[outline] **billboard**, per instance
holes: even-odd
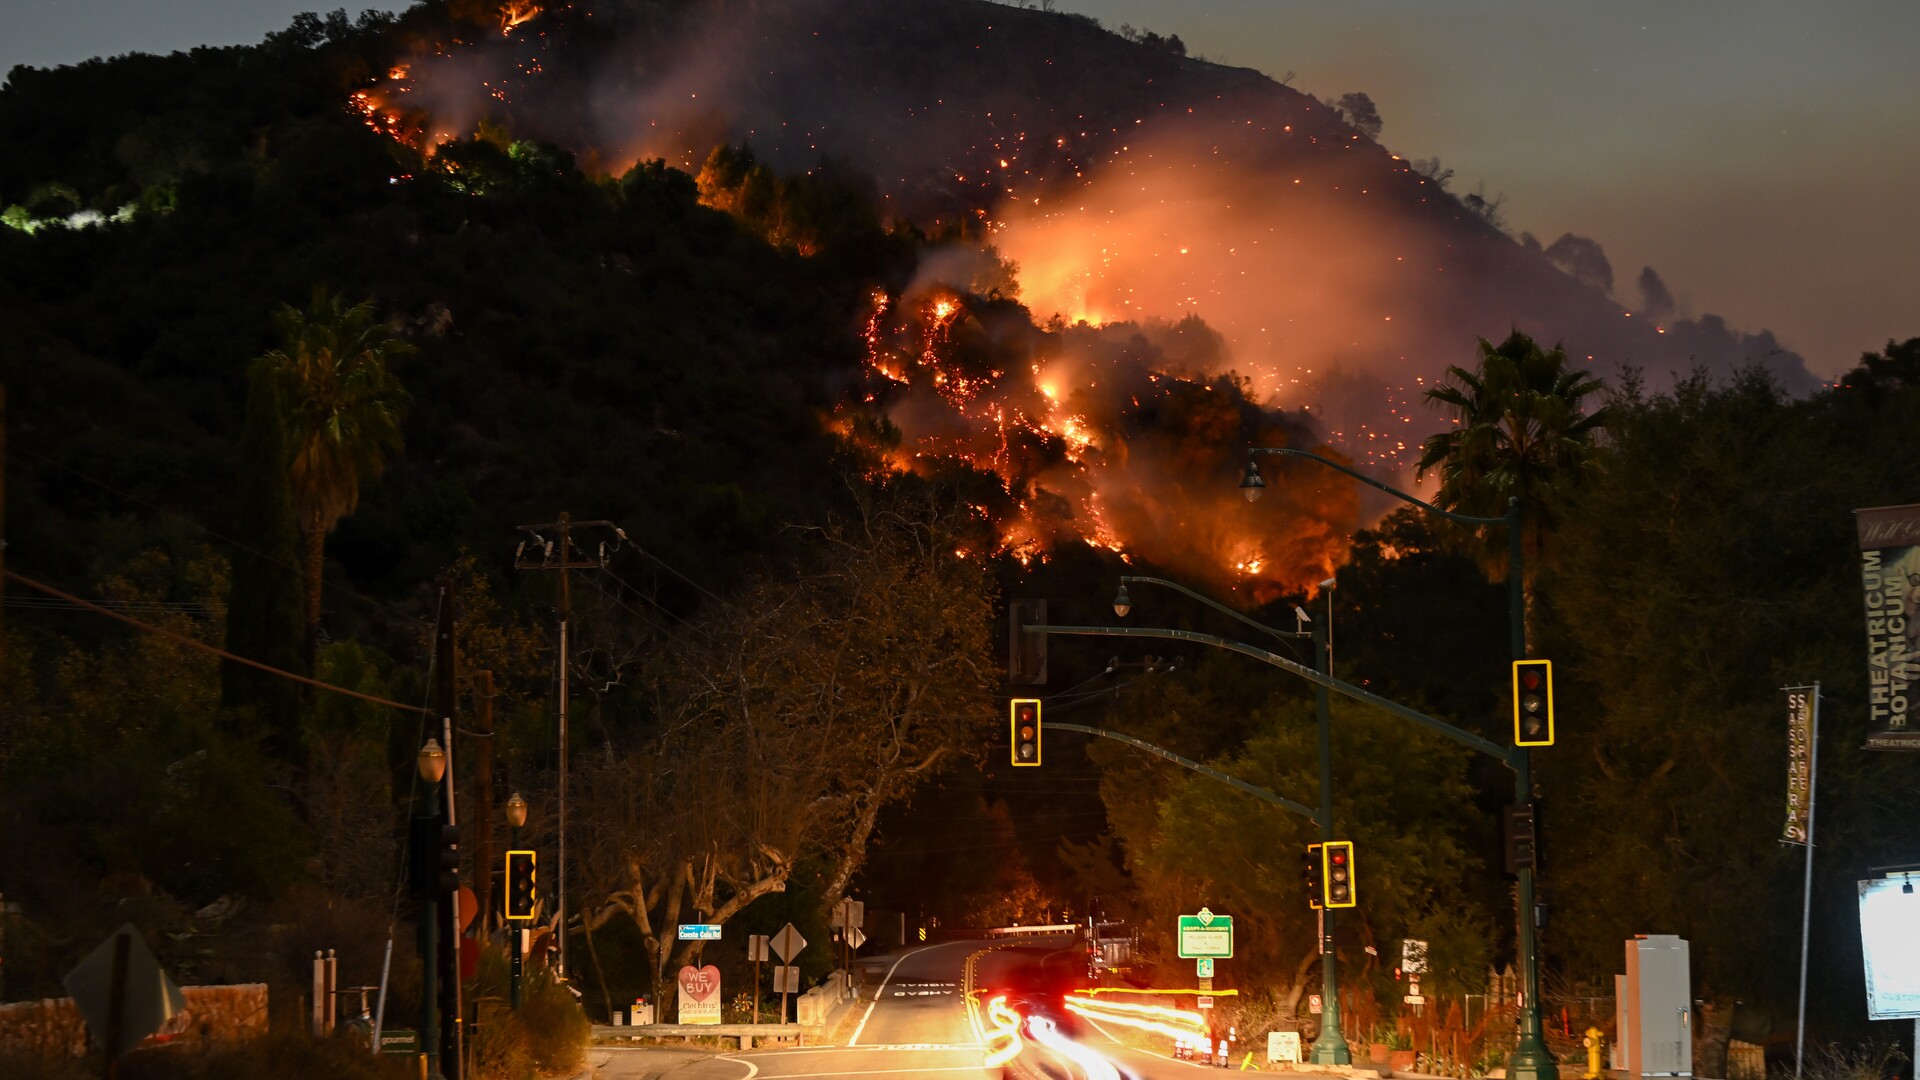
[[[1867,692],[1868,722],[1867,749],[1920,750],[1920,731],[1913,722],[1909,690],[1914,673],[1916,648],[1920,648],[1920,627],[1916,627],[1916,595],[1920,595],[1920,504],[1855,510],[1860,553],[1869,665]]]
[[[1920,1019],[1920,898],[1907,874],[1894,877],[1859,881],[1859,904],[1868,1014],[1870,1020]]]

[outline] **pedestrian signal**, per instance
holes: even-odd
[[[1513,662],[1515,746],[1551,746],[1555,742],[1551,660],[1521,660]]]
[[[1037,699],[1013,699],[1010,708],[1012,739],[1012,765],[1017,766],[1039,766],[1041,762],[1041,701]]]

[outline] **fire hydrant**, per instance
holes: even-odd
[[[1604,1032],[1596,1027],[1590,1027],[1585,1033],[1584,1043],[1588,1053],[1588,1067],[1585,1076],[1586,1080],[1596,1080],[1603,1076],[1602,1067],[1602,1056],[1604,1044]]]

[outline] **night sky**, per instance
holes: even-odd
[[[1687,314],[1718,313],[1743,330],[1772,329],[1819,374],[1833,374],[1890,340],[1920,334],[1920,69],[1911,52],[1920,38],[1920,3],[1874,0],[1819,5],[1768,0],[1541,4],[1534,0],[1356,0],[1316,3],[1264,0],[1060,0],[1057,8],[1181,37],[1193,55],[1261,70],[1319,97],[1368,92],[1384,117],[1383,143],[1408,159],[1437,156],[1456,172],[1454,189],[1504,193],[1506,222],[1548,243],[1568,230],[1600,241],[1613,263],[1617,292],[1630,302],[1641,265],[1658,269]],[[0,70],[22,63],[47,66],[133,51],[163,52],[203,44],[253,43],[315,5],[292,0],[8,0]],[[351,7],[399,10],[407,4],[362,2]]]

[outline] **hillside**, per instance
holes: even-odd
[[[1021,265],[1022,296],[1038,314],[1106,319],[1198,313],[1233,343],[1235,364],[1291,403],[1317,402],[1353,412],[1352,422],[1332,425],[1359,454],[1378,450],[1355,425],[1396,423],[1364,400],[1396,396],[1467,355],[1475,336],[1497,338],[1513,327],[1566,345],[1604,375],[1634,365],[1655,375],[1762,363],[1796,391],[1812,387],[1801,361],[1766,334],[1735,331],[1710,316],[1663,326],[1657,301],[1614,299],[1557,267],[1531,238],[1511,239],[1487,221],[1498,209],[1447,192],[1311,95],[1258,73],[1186,57],[1177,39],[1110,33],[1088,18],[965,0],[900,5],[877,0],[638,2],[600,0],[539,13],[517,26],[423,37],[409,62],[372,91],[422,141],[462,132],[484,117],[563,146],[615,173],[646,157],[696,171],[714,144],[747,140],[761,159],[791,171],[839,160],[873,176],[891,211],[919,220],[986,219],[993,243]]]

